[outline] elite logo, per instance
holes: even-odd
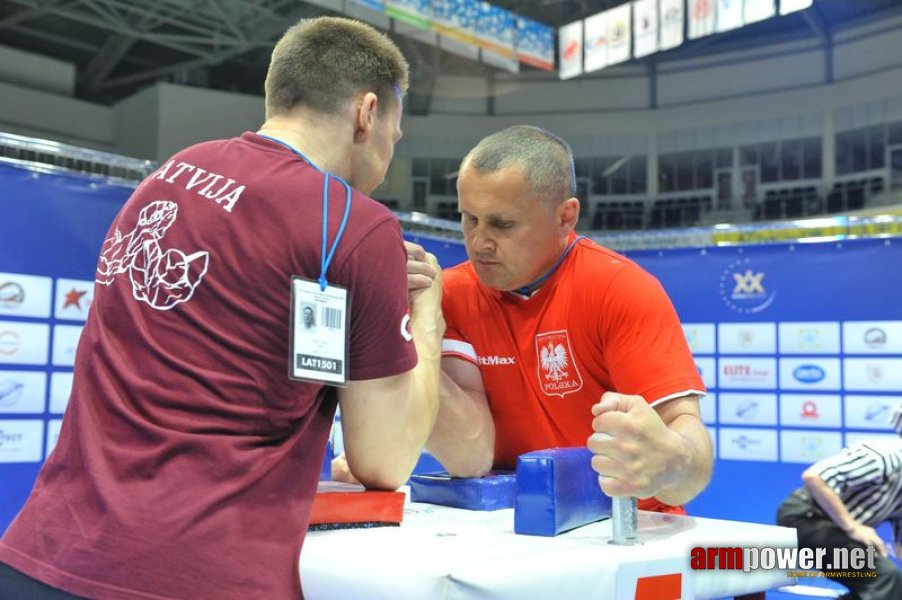
[[[563,397],[567,394],[579,391],[583,385],[583,379],[573,359],[573,354],[567,330],[562,330],[538,334],[536,338],[536,350],[538,362],[538,376],[540,388],[546,395]]]

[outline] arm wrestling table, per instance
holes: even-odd
[[[793,583],[785,571],[690,571],[690,550],[694,547],[797,547],[795,529],[764,525],[639,511],[639,546],[616,546],[608,543],[612,535],[610,518],[552,537],[517,535],[513,532],[514,509],[481,512],[422,503],[408,503],[401,526],[308,532],[300,559],[302,586],[306,600],[386,599],[435,600],[487,599],[500,600],[583,598],[627,600],[644,597],[636,592],[637,578],[681,573],[681,599],[705,600],[753,594],[750,598],[764,598],[758,592]]]

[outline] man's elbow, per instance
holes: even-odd
[[[349,459],[349,467],[355,478],[367,489],[384,490],[396,490],[407,482],[412,470],[412,465],[406,466],[393,465],[379,462],[361,463],[352,463]]]
[[[476,478],[485,476],[492,470],[493,464],[493,453],[489,452],[479,453],[473,453],[464,456],[446,457],[436,457],[448,473],[450,475],[454,477],[469,478]]]

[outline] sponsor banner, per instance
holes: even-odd
[[[713,34],[715,31],[716,22],[715,15],[715,6],[716,0],[688,0],[687,10],[689,11],[688,28],[688,38],[693,39]]]
[[[779,350],[780,354],[840,354],[840,327],[838,322],[784,322],[778,324]]]
[[[555,30],[551,27],[523,17],[517,17],[517,28],[516,51],[520,62],[543,70],[550,71],[554,69]]]
[[[659,29],[660,33],[659,42],[659,50],[667,50],[678,46],[683,43],[684,36],[683,32],[684,28],[684,5],[683,0],[659,0]]]
[[[776,325],[772,323],[720,323],[718,327],[718,344],[720,353],[729,354],[765,354],[772,355],[776,353]]]
[[[773,394],[753,394],[719,393],[719,424],[758,425],[777,425],[777,396]]]
[[[879,442],[883,443],[888,441],[893,442],[898,441],[899,437],[894,433],[853,432],[845,432],[845,446],[849,447],[858,444],[872,442]]]
[[[634,58],[640,58],[652,54],[658,50],[658,0],[636,0],[633,4],[633,14]]]
[[[48,361],[50,329],[48,324],[27,323],[12,321],[0,321],[0,364],[22,364],[43,365]]]
[[[601,69],[608,65],[609,28],[610,10],[585,18],[584,23],[584,67],[585,73]]]
[[[50,310],[52,279],[48,277],[11,273],[0,272],[0,316],[8,316],[46,318],[50,318]]]
[[[33,420],[0,420],[0,463],[24,463],[41,462],[43,455],[43,439],[44,421],[39,419]]]
[[[743,26],[743,0],[717,0],[716,13],[716,32],[723,32]]]
[[[49,412],[56,414],[63,414],[67,407],[73,384],[73,373],[69,372],[52,372],[50,379],[50,389]]]
[[[769,462],[777,462],[778,458],[777,445],[777,430],[771,429],[720,427],[718,433],[719,441],[719,458],[729,460],[739,460]]]
[[[849,429],[868,429],[892,431],[891,417],[893,410],[897,405],[902,404],[902,396],[879,396],[857,395],[844,395],[844,411],[845,427]]]
[[[902,321],[876,321],[856,322],[850,321],[843,323],[843,351],[847,354],[902,354]]]
[[[385,14],[391,17],[418,27],[426,28],[430,28],[432,16],[432,0],[385,0]]]
[[[808,431],[782,430],[780,434],[781,458],[782,462],[811,464],[829,456],[835,455],[843,449],[842,433],[838,432]]]
[[[793,12],[803,10],[811,6],[814,0],[780,0],[780,14],[783,15]]]
[[[734,312],[745,315],[750,314],[762,313],[771,307],[777,296],[778,291],[769,282],[769,266],[767,270],[759,264],[764,261],[746,256],[742,256],[730,262],[721,273],[719,285],[719,294],[725,305]]]
[[[717,387],[717,373],[716,362],[714,358],[696,358],[695,360],[696,366],[700,374],[707,389],[710,390]]]
[[[699,399],[699,406],[702,419],[705,424],[717,424],[717,394],[710,393]]]
[[[45,409],[46,383],[46,373],[34,371],[0,371],[0,414],[27,414],[44,413]]]
[[[896,359],[885,359],[884,358],[846,358],[843,362],[845,389],[856,391],[877,391],[902,392],[902,358]]]
[[[709,426],[706,428],[711,438],[712,444],[713,457],[718,459],[718,428]]]
[[[718,359],[718,380],[720,389],[776,389],[777,360],[772,358],[732,357]]]
[[[607,24],[608,28],[608,49],[607,64],[611,65],[625,62],[631,58],[632,41],[631,28],[631,4],[627,3],[611,9],[607,11],[609,15]]]
[[[89,307],[93,301],[94,291],[94,281],[67,279],[57,279],[56,284],[56,290],[54,306],[54,315],[56,319],[68,320],[85,321],[87,317]]]
[[[780,394],[780,422],[782,426],[830,428],[842,428],[842,404],[840,395],[802,394]]]
[[[744,19],[747,24],[773,17],[776,13],[775,4],[774,0],[745,0],[744,5]]]
[[[70,325],[54,325],[53,352],[52,364],[55,366],[74,366],[76,352],[79,340],[83,327]]]
[[[715,354],[716,350],[715,335],[715,325],[712,323],[687,323],[682,325],[683,330],[690,350],[693,354]]]
[[[57,445],[62,424],[62,419],[52,419],[47,422],[47,433],[46,440],[45,459],[49,456],[52,451]]]
[[[567,79],[575,77],[583,73],[583,21],[577,21],[559,28],[559,75],[560,79]]]
[[[840,374],[840,360],[836,358],[819,358],[805,357],[803,358],[783,358],[779,359],[780,371],[780,388],[790,390],[808,390],[837,391],[841,389]]]
[[[481,52],[482,61],[486,64],[513,73],[518,73],[520,70],[520,64],[517,58],[513,56],[501,55],[487,49],[482,49]]]

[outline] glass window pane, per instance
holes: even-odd
[[[716,159],[716,166],[719,168],[728,168],[733,166],[733,152],[732,148],[723,148],[716,151],[717,158]]]
[[[813,179],[822,177],[822,150],[821,137],[803,139],[803,179]]]
[[[739,150],[739,158],[741,166],[751,166],[759,164],[758,159],[758,145],[752,145],[750,146],[741,146]]]
[[[429,158],[413,158],[412,171],[413,176],[428,177],[429,173]]]
[[[630,187],[629,192],[633,194],[644,194],[647,190],[647,160],[645,156],[634,156],[629,163],[630,175]]]
[[[782,173],[782,180],[797,180],[801,178],[801,140],[789,140],[782,142],[780,150]]]
[[[661,155],[659,158],[659,171],[658,175],[660,192],[670,192],[676,190],[676,163],[674,155]]]
[[[902,121],[898,122],[892,123],[888,126],[889,133],[888,134],[888,144],[893,145],[902,144]]]
[[[696,154],[696,187],[700,189],[707,189],[713,187],[713,161],[714,157],[712,151],[701,151]]]
[[[693,153],[679,153],[677,160],[677,190],[693,190],[695,185],[694,178]]]
[[[850,141],[852,157],[852,172],[859,172],[867,170],[868,145],[867,130],[857,130],[850,133]]]
[[[836,156],[836,171],[838,175],[848,174],[852,172],[852,134],[848,132],[837,134],[835,146]]]
[[[869,130],[869,169],[880,169],[884,167],[885,163],[885,129],[882,125]]]
[[[760,172],[761,182],[772,183],[780,180],[779,167],[779,159],[778,144],[775,142],[761,144],[759,158],[761,167]]]

